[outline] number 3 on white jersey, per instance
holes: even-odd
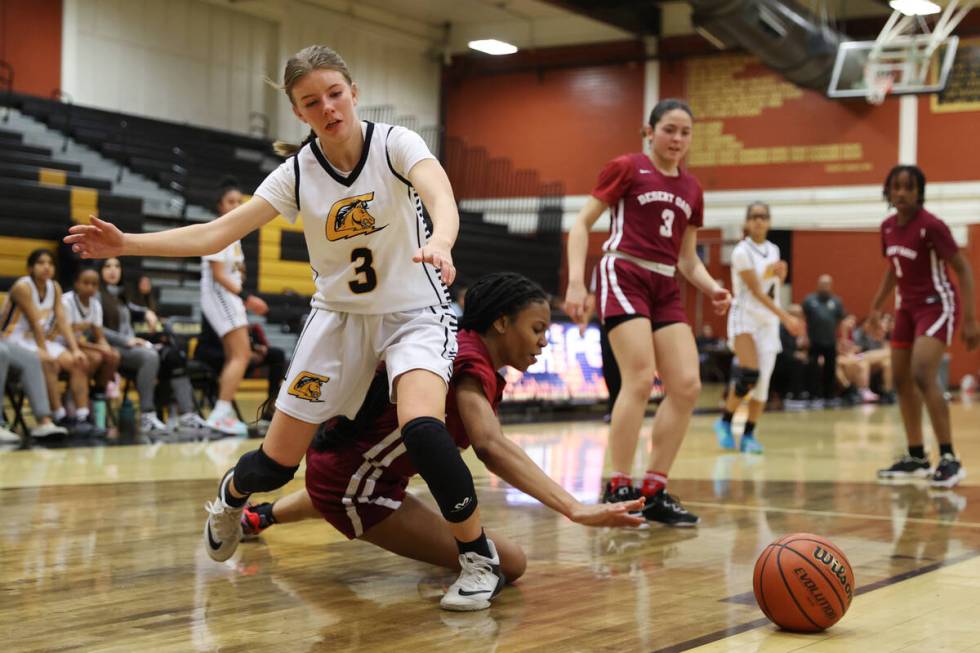
[[[668,238],[672,236],[672,226],[675,216],[674,211],[670,209],[664,209],[662,215],[663,223],[660,227],[660,234]]]

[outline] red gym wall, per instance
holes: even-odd
[[[633,41],[570,48],[555,48],[535,53],[514,55],[505,62],[469,57],[457,61],[445,72],[446,137],[461,137],[468,145],[485,147],[491,157],[510,158],[515,167],[536,170],[543,182],[564,181],[566,194],[585,195],[592,189],[601,165],[623,152],[639,151],[641,145],[640,132],[643,122],[644,66],[638,61],[615,63],[627,59],[639,59],[643,49]],[[581,65],[569,64],[569,60],[582,61]],[[507,65],[503,71],[492,67]]]
[[[62,0],[0,0],[0,58],[14,66],[14,92],[49,97],[53,90],[60,88],[62,21]]]
[[[879,107],[872,107],[863,100],[840,101],[827,99],[822,93],[800,89],[746,53],[691,57],[663,62],[660,71],[660,97],[687,98],[696,116],[694,138],[688,159],[689,170],[700,179],[705,190],[824,186],[880,182],[897,159],[898,100],[889,100]]]

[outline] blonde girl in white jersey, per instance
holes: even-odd
[[[761,454],[764,450],[754,436],[754,428],[767,402],[769,383],[781,345],[779,330],[780,321],[794,337],[802,332],[803,324],[780,306],[780,285],[787,278],[787,263],[780,259],[779,247],[767,239],[771,221],[768,204],[756,201],[747,207],[745,226],[746,237],[736,245],[732,255],[733,302],[728,315],[728,345],[735,353],[738,365],[734,366],[723,415],[715,424],[715,432],[722,449],[736,449],[731,427],[733,414],[746,396],[750,396],[748,416],[739,447],[743,453]]]
[[[91,225],[74,225],[65,239],[82,257],[136,256],[201,256],[214,253],[281,215],[294,222],[301,212],[316,287],[311,314],[301,334],[267,434],[260,449],[244,455],[220,482],[218,499],[207,506],[210,514],[205,527],[206,548],[213,559],[224,560],[233,554],[241,535],[240,514],[250,493],[276,490],[291,480],[320,423],[337,414],[354,417],[381,360],[386,363],[405,448],[429,486],[458,543],[463,571],[442,601],[443,608],[461,610],[481,609],[503,583],[493,545],[482,532],[473,481],[445,427],[445,396],[455,350],[455,324],[446,287],[456,276],[450,252],[458,231],[458,214],[449,179],[417,134],[402,128],[361,122],[356,113],[358,90],[341,56],[325,46],[310,46],[288,59],[282,83],[295,115],[312,130],[300,148],[293,146],[283,152],[293,155],[264,181],[251,201],[211,222],[158,233],[124,234],[110,224],[93,217]],[[421,212],[423,203],[432,217],[433,233],[427,237]]]
[[[202,316],[221,340],[224,351],[224,364],[218,380],[218,399],[207,420],[208,426],[225,434],[243,436],[247,434],[247,425],[237,417],[232,402],[250,361],[251,351],[246,310],[263,316],[269,309],[262,299],[253,295],[243,295],[244,270],[244,257],[240,241],[236,241],[217,253],[201,258],[201,302]],[[243,198],[238,183],[231,177],[222,181],[216,207],[218,215],[223,215],[241,206]]]
[[[89,372],[88,359],[79,347],[63,309],[61,286],[53,280],[55,269],[54,254],[44,248],[31,251],[27,260],[28,275],[20,278],[12,286],[0,320],[4,336],[9,338],[16,344],[39,355],[44,373],[53,419],[78,435],[89,435],[93,430],[88,421],[89,413],[88,397],[89,385]],[[62,404],[58,375],[63,370],[69,374],[69,388],[76,406],[76,420],[69,420]],[[61,343],[52,339],[57,335],[62,337]]]

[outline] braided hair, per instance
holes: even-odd
[[[908,173],[913,180],[918,190],[918,203],[921,207],[924,203],[925,197],[926,179],[922,170],[917,165],[896,165],[889,172],[885,180],[883,188],[883,196],[886,202],[891,204],[889,195],[890,187],[894,179],[898,177],[901,173]]]
[[[504,315],[513,316],[525,307],[534,302],[548,302],[549,296],[539,285],[522,275],[510,272],[503,272],[486,275],[477,280],[467,291],[463,316],[459,325],[461,329],[483,333],[487,332],[495,321]]]

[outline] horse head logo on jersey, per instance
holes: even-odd
[[[325,231],[328,241],[334,241],[372,233],[379,231],[387,226],[376,227],[376,221],[369,211],[369,204],[374,198],[374,193],[372,192],[339,200],[333,204],[326,220]]]
[[[329,377],[312,373],[307,371],[302,371],[296,377],[289,387],[288,394],[313,403],[321,403],[321,386],[329,381]]]

